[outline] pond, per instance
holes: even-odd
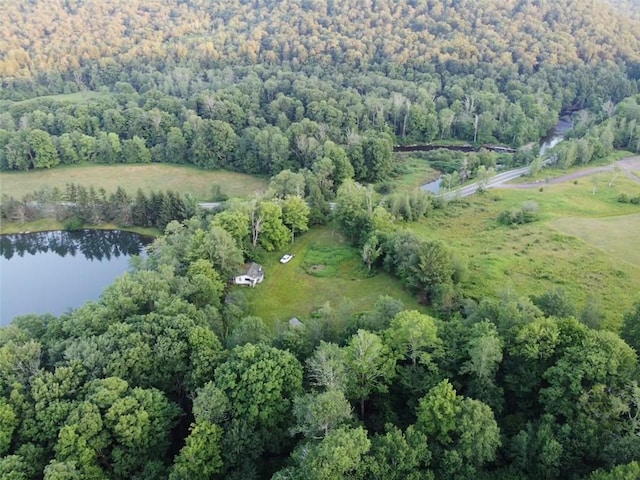
[[[98,299],[102,292],[117,277],[128,270],[131,256],[145,254],[145,247],[154,239],[132,233],[115,230],[82,230],[78,231],[57,231],[8,235],[0,235],[0,325],[8,325],[17,315],[50,313],[57,316],[71,309],[81,306],[85,301]]]

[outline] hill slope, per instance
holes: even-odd
[[[397,1],[389,0],[296,0],[284,2],[269,0],[170,1],[166,0],[87,0],[12,2],[4,0],[0,46],[0,76],[31,76],[39,72],[73,70],[88,62],[99,60],[108,69],[110,56],[121,64],[145,58],[180,64],[195,59],[207,63],[240,61],[248,63],[313,62],[324,64],[346,63],[354,67],[373,64],[388,60],[401,65],[419,65],[450,62],[465,64],[490,63],[501,66],[516,64],[524,71],[530,71],[544,64],[584,63],[610,61],[638,62],[640,58],[639,20],[628,14],[638,4],[628,0],[615,2],[615,6],[601,0],[572,0],[565,2],[545,0],[462,0],[458,1],[428,0]]]

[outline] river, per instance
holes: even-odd
[[[545,137],[540,140],[540,145],[539,156],[543,156],[548,151],[562,141],[566,132],[572,128],[572,122],[570,116],[562,116],[558,122],[548,133]],[[440,193],[441,181],[442,177],[440,177],[435,180],[422,185],[420,189],[427,192],[433,193],[434,195]]]
[[[133,233],[114,230],[80,230],[43,232],[0,236],[0,325],[8,325],[17,315],[49,313],[58,316],[71,309],[81,306],[85,301],[98,299],[104,289],[129,268],[129,261],[133,255],[144,255],[146,246],[153,240]]]
[[[543,138],[540,143],[540,148],[539,155],[542,156],[549,150],[562,141],[567,131],[571,129],[573,125],[572,122],[571,117],[567,116],[562,116],[554,128],[549,131],[546,137]]]

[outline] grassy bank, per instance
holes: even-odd
[[[29,232],[40,232],[58,230],[62,230],[66,227],[63,222],[59,222],[51,219],[41,219],[36,221],[20,224],[16,222],[3,222],[0,225],[0,234],[11,234]],[[141,235],[158,237],[162,232],[156,228],[130,227],[123,228],[114,224],[104,224],[96,226],[87,226],[82,228],[105,230],[110,230],[117,229],[137,233]]]
[[[280,322],[286,321],[295,316],[304,321],[313,311],[326,302],[330,302],[331,307],[342,315],[347,315],[372,309],[374,303],[381,295],[388,295],[401,300],[410,308],[420,308],[417,302],[410,293],[403,289],[398,280],[383,272],[370,276],[359,258],[359,252],[351,247],[340,235],[329,227],[322,227],[310,231],[298,239],[286,253],[292,253],[296,256],[287,264],[280,264],[279,259],[284,252],[270,254],[264,263],[266,273],[264,282],[255,288],[235,287],[244,288],[250,303],[251,314],[259,316],[273,328]]]
[[[395,165],[394,169],[397,174],[392,178],[384,183],[389,186],[392,191],[405,191],[409,189],[419,188],[420,186],[435,180],[440,176],[440,172],[429,166],[429,162],[410,153],[394,153],[394,159]]]
[[[466,293],[473,297],[495,296],[501,292],[509,291],[524,295],[538,294],[561,286],[575,302],[580,311],[589,299],[598,299],[606,318],[604,326],[614,329],[619,327],[622,314],[631,309],[634,301],[640,299],[640,261],[636,246],[640,221],[640,206],[618,203],[616,199],[620,193],[637,194],[640,186],[627,178],[619,178],[612,187],[608,187],[609,173],[581,178],[576,185],[572,182],[550,185],[545,185],[543,189],[513,190],[493,190],[437,212],[434,216],[409,227],[424,237],[441,239],[469,260],[469,274],[464,286]],[[535,202],[539,209],[537,222],[510,228],[497,223],[497,216],[504,210],[521,207],[524,202]]]
[[[53,169],[24,172],[0,172],[0,189],[2,193],[18,198],[46,186],[64,189],[67,183],[76,183],[87,187],[104,188],[109,192],[114,192],[119,185],[133,195],[139,187],[146,192],[170,189],[184,194],[189,193],[200,201],[210,200],[212,184],[216,183],[221,186],[221,191],[230,197],[249,197],[255,192],[264,191],[268,185],[266,180],[244,174],[224,171],[208,171],[189,166],[180,166],[164,164],[124,165],[106,165],[85,164],[57,167]]]

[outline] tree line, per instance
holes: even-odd
[[[46,187],[26,195],[21,199],[3,195],[0,205],[0,214],[2,219],[22,224],[43,218],[50,218],[65,223],[69,229],[73,229],[88,225],[100,225],[110,223],[123,227],[153,227],[163,230],[170,221],[175,220],[182,221],[196,214],[196,202],[192,197],[169,190],[165,191],[154,191],[148,194],[139,189],[133,196],[120,187],[108,194],[104,188],[87,187],[73,183],[68,183],[64,190]]]

